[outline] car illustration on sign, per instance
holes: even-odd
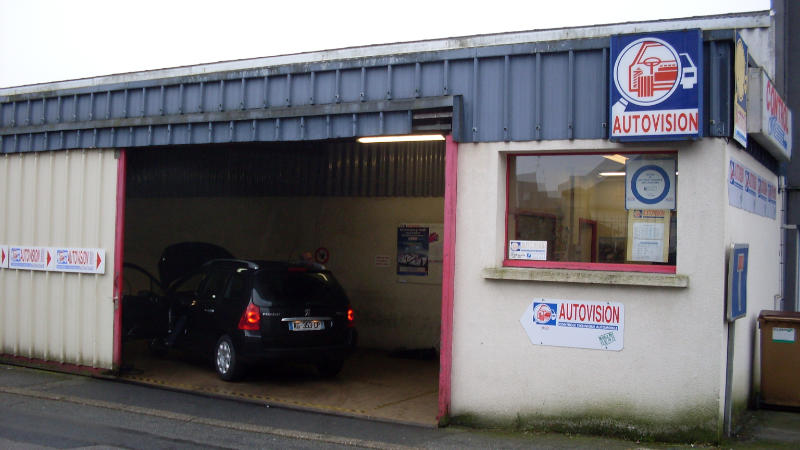
[[[535,303],[533,313],[534,311],[533,320],[537,325],[549,325],[556,326],[557,305],[555,304],[541,303]]]
[[[629,102],[642,106],[653,105],[660,103],[667,99],[680,85],[682,89],[692,89],[697,82],[697,69],[688,53],[678,53],[671,45],[660,39],[648,37],[636,40],[623,49],[616,61],[615,68],[615,82],[620,94]]]
[[[661,137],[672,139],[702,135],[700,116],[702,101],[702,72],[695,62],[702,63],[702,37],[698,29],[684,32],[670,32],[641,35],[613,36],[611,43],[611,112],[610,139],[650,140]]]

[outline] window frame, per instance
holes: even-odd
[[[605,151],[569,152],[550,151],[538,152],[510,152],[505,154],[505,170],[506,174],[505,193],[503,260],[502,267],[541,269],[555,269],[622,272],[638,272],[660,274],[676,274],[677,260],[675,265],[634,264],[614,263],[576,262],[566,261],[541,261],[515,260],[509,259],[509,234],[511,166],[510,162],[512,158],[528,156],[572,156],[611,155],[615,154],[624,155],[671,154],[676,156],[676,166],[678,162],[678,151],[666,149],[636,151],[632,150],[623,150],[609,149]],[[677,187],[676,185],[676,210],[678,201]],[[677,244],[677,229],[676,231],[676,246]]]

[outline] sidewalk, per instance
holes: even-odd
[[[160,421],[230,430],[247,429],[268,439],[287,439],[315,447],[329,447],[333,444],[344,443],[348,446],[375,448],[432,448],[436,449],[501,448],[517,449],[542,448],[628,449],[695,448],[699,446],[644,442],[635,442],[596,436],[466,429],[457,427],[436,429],[293,410],[219,398],[214,396],[180,392],[135,384],[39,370],[0,364],[0,398],[9,409],[19,401],[42,402],[41,410],[46,410],[49,405],[57,404],[98,411],[99,417],[125,413],[140,415],[144,421]],[[718,448],[755,449],[800,448],[800,411],[754,410],[745,428],[733,439],[724,441]],[[17,442],[13,436],[3,436],[0,431],[0,446]],[[91,420],[97,427],[102,422]],[[167,425],[166,429],[178,428]]]
[[[750,411],[750,420],[730,443],[733,448],[800,448],[800,411],[794,410],[759,409],[754,411]]]

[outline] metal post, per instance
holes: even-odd
[[[724,415],[723,422],[725,435],[729,437],[732,436],[732,419],[733,403],[732,399],[733,377],[733,370],[735,342],[735,329],[736,321],[729,321],[728,324],[726,369],[725,388],[724,407]]]

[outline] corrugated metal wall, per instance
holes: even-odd
[[[444,195],[444,142],[430,142],[379,144],[354,144],[350,142],[314,142],[300,143],[178,147],[128,151],[127,196],[145,198],[213,196],[332,196],[367,197],[440,197]]]
[[[99,368],[112,368],[114,314],[113,289],[117,164],[114,150],[77,150],[72,151],[27,153],[0,156],[0,236],[0,244],[26,246],[56,246],[105,249],[107,261],[104,275],[7,269],[0,269],[0,353]]]
[[[406,134],[414,130],[414,113],[452,109],[452,125],[456,142],[476,142],[607,138],[609,38],[583,39],[494,46],[257,68],[250,70],[215,73],[0,97],[0,150],[4,153],[76,148],[157,146],[216,143],[321,140],[373,135]],[[729,136],[731,112],[730,66],[734,35],[731,29],[704,32],[706,107],[703,114],[707,136]]]

